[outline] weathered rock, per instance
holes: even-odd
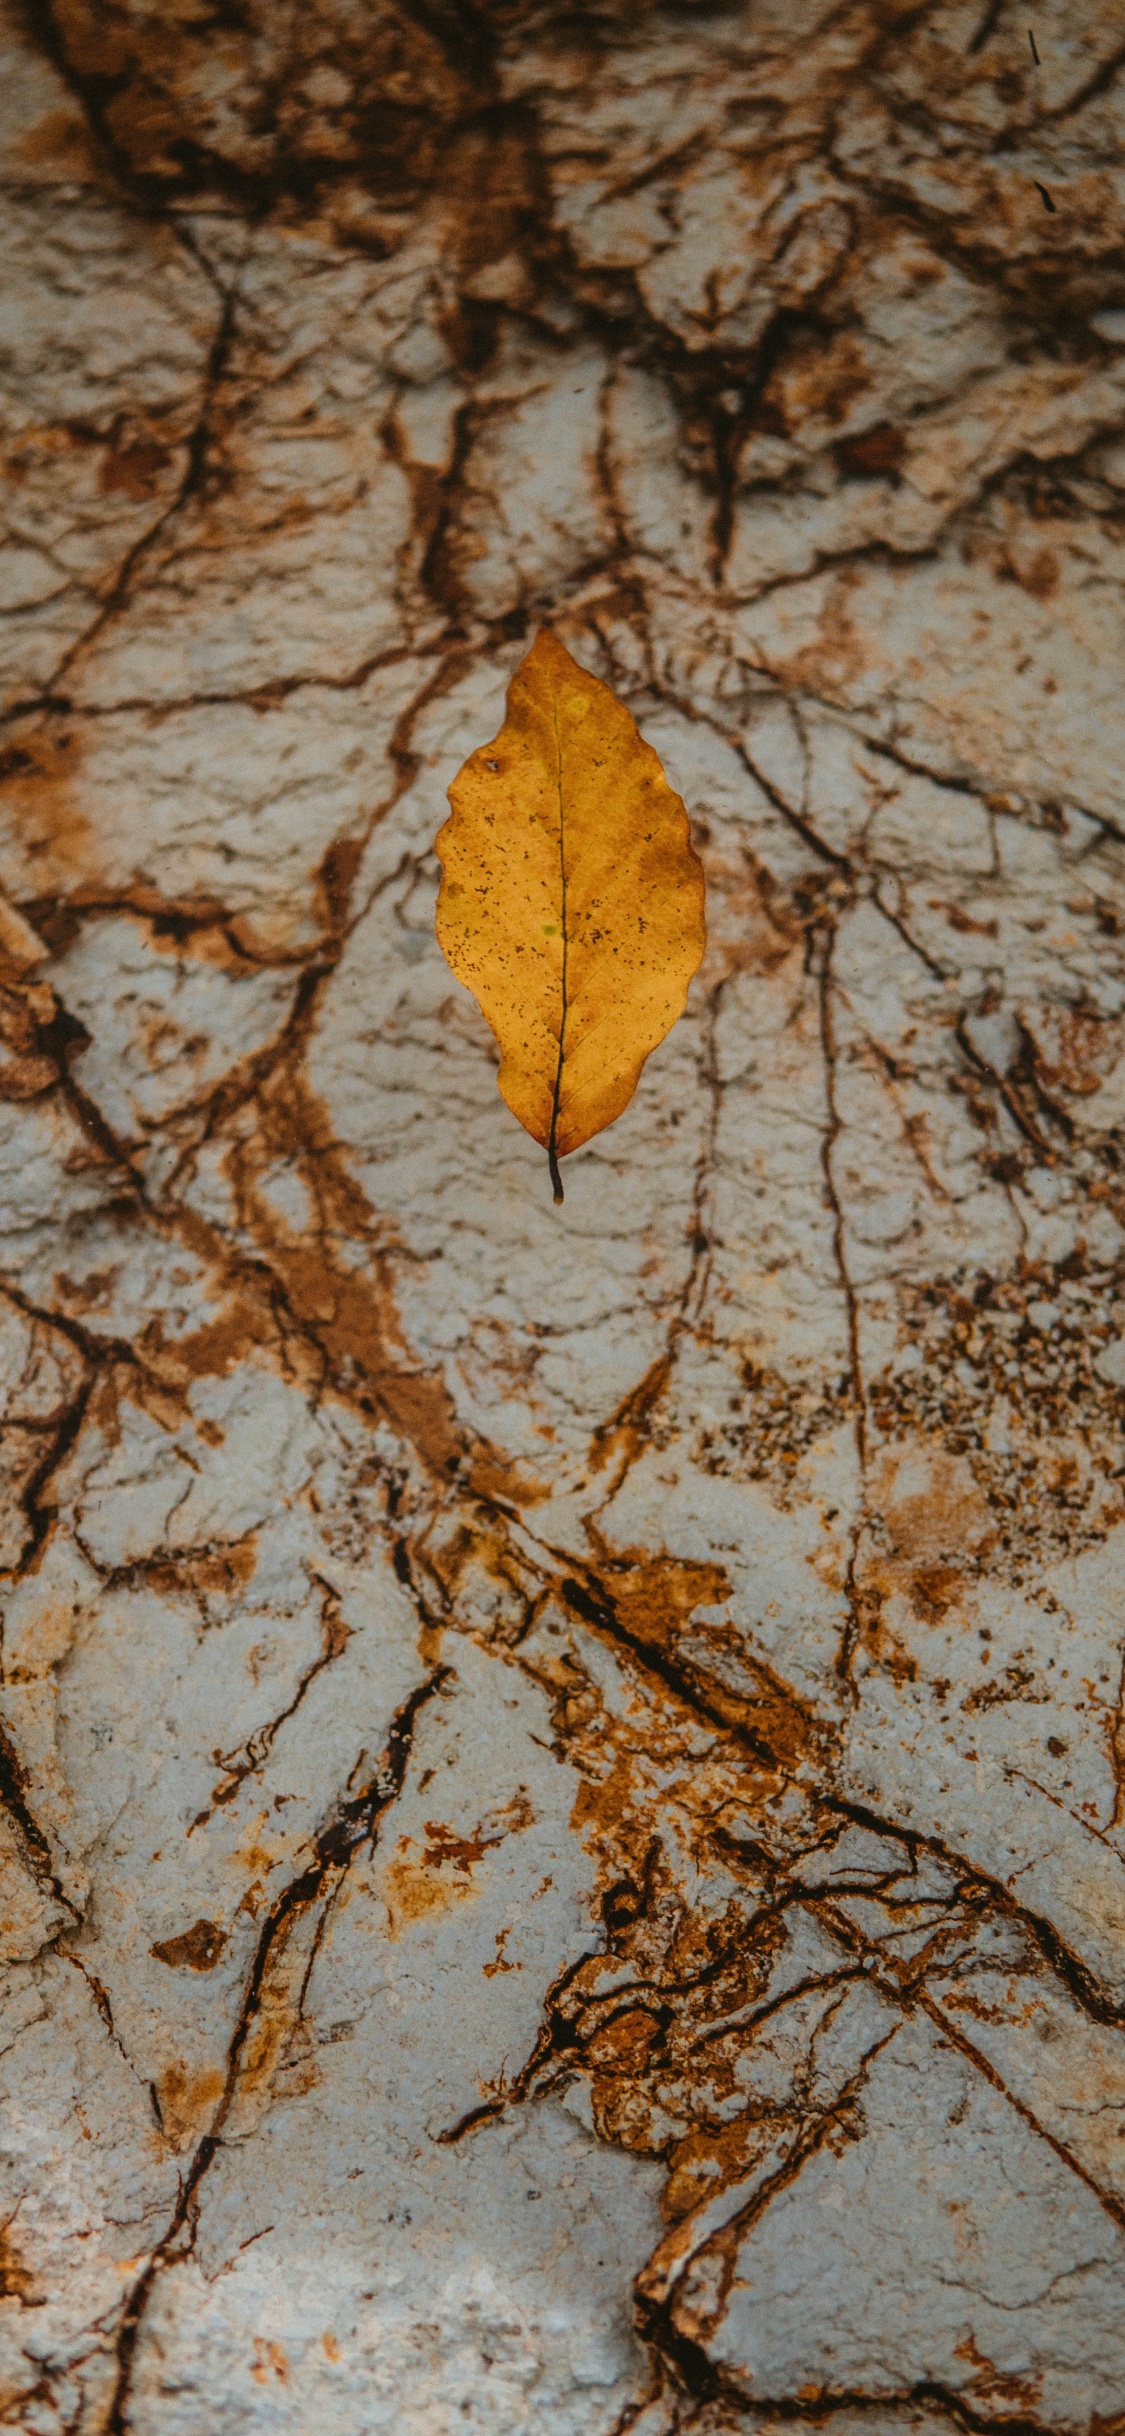
[[[699,2436],[1116,2430],[1125,2413],[1125,1748],[1121,1720],[1125,1561],[1125,815],[1121,789],[1125,405],[1120,13],[1044,0],[1030,28],[994,4],[633,8],[314,0],[302,12],[49,0],[8,25],[0,89],[4,232],[0,1000],[4,1631],[0,1718],[4,1961],[0,2419],[30,2436],[344,2435]],[[493,1041],[435,946],[433,851],[449,776],[500,720],[506,679],[543,621],[627,700],[690,809],[710,888],[708,961],[624,1117],[568,1163],[565,1209],[496,1092]]]

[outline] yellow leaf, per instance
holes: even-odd
[[[444,874],[435,918],[439,942],[454,973],[473,993],[502,1050],[498,1087],[511,1110],[547,1152],[555,1201],[564,1199],[557,1163],[618,1117],[634,1093],[645,1059],[678,1019],[705,946],[704,881],[682,801],[668,785],[656,754],[610,688],[580,668],[557,637],[542,631],[509,686],[504,726],[494,740],[471,754],[449,789],[452,810],[435,843]]]

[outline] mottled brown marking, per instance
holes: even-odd
[[[484,1500],[503,1499],[521,1508],[532,1508],[551,1499],[552,1486],[530,1474],[521,1460],[507,1456],[502,1450],[486,1445],[471,1458],[468,1483],[474,1493]]]
[[[211,1972],[218,1964],[229,1941],[229,1936],[210,1920],[199,1918],[189,1929],[167,1940],[155,1943],[149,1948],[152,1956],[174,1970],[188,1968],[197,1973]]]
[[[161,1598],[201,1598],[236,1599],[253,1577],[258,1561],[258,1533],[250,1532],[241,1541],[184,1550],[182,1554],[143,1559],[123,1570],[130,1586],[145,1587]]]
[[[1040,2371],[1014,2372],[1002,2371],[978,2346],[971,2332],[953,2347],[955,2356],[969,2363],[974,2371],[966,2386],[975,2401],[990,2406],[1001,2405],[1030,2417],[1038,2415],[1044,2379]]]
[[[862,433],[851,436],[839,444],[838,457],[842,472],[849,477],[897,476],[907,455],[908,435],[900,428],[888,423],[881,423]]]
[[[389,0],[349,33],[345,18],[336,17],[329,55],[343,76],[343,93],[327,109],[312,102],[305,83],[325,54],[325,28],[315,11],[296,21],[253,25],[233,12],[215,23],[168,11],[132,24],[123,12],[109,20],[87,0],[53,0],[52,17],[67,67],[88,85],[94,115],[129,172],[149,190],[191,191],[201,180],[230,186],[238,197],[296,189],[306,209],[319,184],[338,180],[341,166],[362,169],[369,185],[401,202],[404,191],[414,199],[440,168],[452,126],[480,95],[469,43],[462,61],[439,16],[435,31]],[[241,106],[229,108],[225,97],[236,93]]]
[[[65,106],[50,110],[18,139],[15,156],[30,165],[47,167],[63,177],[83,181],[93,177],[96,170],[96,157],[88,122],[80,112]]]
[[[319,1103],[290,1068],[267,1081],[259,1103],[262,1128],[253,1141],[232,1146],[228,1164],[243,1216],[294,1312],[321,1350],[335,1390],[373,1417],[379,1413],[415,1447],[428,1469],[445,1478],[459,1468],[463,1446],[449,1393],[439,1375],[414,1367],[401,1330],[384,1236],[362,1191],[350,1175]],[[309,1189],[319,1221],[317,1233],[304,1241],[287,1228],[257,1186],[277,1157],[293,1158]],[[370,1245],[368,1269],[347,1268],[333,1258],[332,1237],[337,1233]]]
[[[921,1622],[936,1626],[961,1610],[975,1570],[996,1545],[997,1528],[986,1498],[966,1458],[947,1453],[941,1446],[916,1443],[885,1449],[872,1470],[872,1510],[880,1519],[879,1537],[857,1568],[857,1585],[873,1622],[880,1616],[883,1603],[895,1592],[903,1592]],[[902,1654],[908,1675],[914,1662]],[[892,1656],[890,1642],[884,1654]]]
[[[822,418],[832,426],[842,423],[855,401],[871,384],[871,369],[861,343],[849,333],[840,333],[827,348],[823,344],[794,350],[784,364],[783,373],[767,386],[766,401],[780,413],[783,430],[800,431],[805,424]]]
[[[207,2129],[224,2091],[224,2073],[214,2066],[193,2070],[181,2062],[173,2062],[158,2075],[156,2085],[161,2124],[166,2140],[177,2151],[187,2148]]]
[[[15,729],[0,750],[0,818],[9,825],[22,850],[26,866],[28,895],[39,895],[64,887],[76,877],[87,878],[98,866],[95,834],[80,799],[81,752],[76,732],[67,724],[32,723]]]
[[[56,1272],[53,1283],[55,1291],[59,1298],[70,1310],[85,1313],[94,1310],[106,1310],[111,1305],[113,1292],[121,1273],[121,1263],[116,1263],[100,1270],[91,1270],[80,1280],[73,1279],[64,1271]]]
[[[138,500],[150,498],[160,487],[160,479],[173,459],[168,447],[153,439],[136,439],[106,446],[99,468],[99,487],[104,494],[119,492]]]
[[[26,985],[35,966],[45,958],[48,949],[23,912],[0,896],[0,981],[7,987]],[[48,990],[37,1003],[44,1009],[43,1020],[49,1020],[48,1008],[52,1006],[51,994]]]
[[[999,926],[995,919],[977,919],[960,906],[930,897],[927,901],[931,909],[943,912],[951,928],[960,935],[967,936],[972,935],[997,938]]]
[[[824,692],[844,699],[865,674],[870,644],[850,609],[851,597],[864,580],[861,568],[843,565],[826,585],[817,618],[817,638],[773,662],[773,674],[793,692]]]
[[[354,886],[363,857],[364,841],[360,836],[334,839],[326,850],[316,876],[316,900],[318,915],[326,932],[334,936],[341,931],[348,917]]]
[[[1035,599],[1045,602],[1055,597],[1060,587],[1061,572],[1057,553],[1046,547],[1041,547],[1023,564],[1013,561],[1017,580]]]
[[[598,1425],[591,1437],[589,1461],[591,1472],[597,1474],[614,1462],[626,1469],[635,1460],[646,1437],[651,1419],[663,1396],[672,1372],[672,1356],[666,1353],[657,1358],[635,1387],[631,1389],[608,1420]]]
[[[1020,1012],[1022,1021],[1035,1046],[1036,1060],[1042,1078],[1049,1091],[1061,1090],[1072,1096],[1086,1098],[1098,1092],[1125,1055],[1125,1019],[1099,1016],[1072,1009],[1038,1005]]]
[[[722,1566],[633,1550],[619,1551],[601,1577],[604,1590],[624,1634],[636,1650],[673,1663],[689,1700],[694,1693],[704,1711],[723,1725],[749,1733],[768,1753],[775,1764],[793,1766],[821,1740],[812,1709],[755,1654],[744,1632],[730,1619],[695,1619],[698,1608],[726,1604],[733,1592]],[[687,1652],[682,1645],[689,1631],[694,1648]]]
[[[451,1873],[443,1878],[426,1865],[424,1857],[419,1855],[413,1838],[401,1837],[396,1848],[396,1857],[386,1865],[383,1886],[390,1936],[397,1940],[405,1928],[428,1915],[444,1911],[461,1902],[475,1897],[478,1891],[469,1876]]]
[[[0,2228],[0,2299],[15,2300],[22,2308],[37,2308],[45,2299],[37,2278],[27,2265],[12,2230],[13,2218],[9,2218]]]
[[[730,2122],[718,2126],[694,2129],[673,2149],[669,2177],[661,2196],[661,2213],[671,2225],[705,2205],[723,2188],[746,2177],[760,2157],[766,2154],[777,2138],[777,2120],[745,2114]]]
[[[925,1621],[940,1625],[951,1607],[956,1605],[965,1587],[964,1576],[955,1566],[936,1564],[917,1568],[909,1577],[909,1594],[916,1613]]]
[[[401,1835],[382,1876],[391,1936],[397,1939],[407,1925],[477,1895],[472,1873],[486,1852],[500,1845],[509,1834],[523,1833],[535,1817],[523,1786],[510,1801],[465,1836],[438,1820],[425,1823],[423,1847],[411,1835]]]
[[[274,2383],[287,2384],[289,2380],[289,2366],[288,2357],[282,2344],[264,2337],[254,2337],[255,2358],[250,2373],[255,2382],[261,2385]]]
[[[56,1025],[57,1005],[49,984],[32,982],[20,987],[0,984],[0,1098],[17,1103],[37,1099],[59,1082],[62,1066]]]

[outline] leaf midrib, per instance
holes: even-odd
[[[562,943],[561,1008],[559,1043],[548,1146],[549,1171],[556,1205],[562,1204],[564,1196],[557,1151],[557,1135],[565,1052],[565,1043],[568,1003],[568,953],[567,880],[565,850],[565,819],[562,777],[562,755],[558,708],[558,691],[553,692],[552,711],[557,774]]]

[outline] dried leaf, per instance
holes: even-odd
[[[495,739],[472,754],[449,789],[452,810],[435,843],[444,876],[437,906],[437,936],[454,974],[472,991],[503,1053],[497,1084],[513,1114],[547,1150],[555,1201],[564,1199],[558,1163],[619,1116],[632,1097],[645,1060],[681,1014],[705,945],[703,872],[690,842],[685,806],[665,780],[660,762],[610,688],[580,668],[555,636],[541,631],[510,684],[504,725]]]

